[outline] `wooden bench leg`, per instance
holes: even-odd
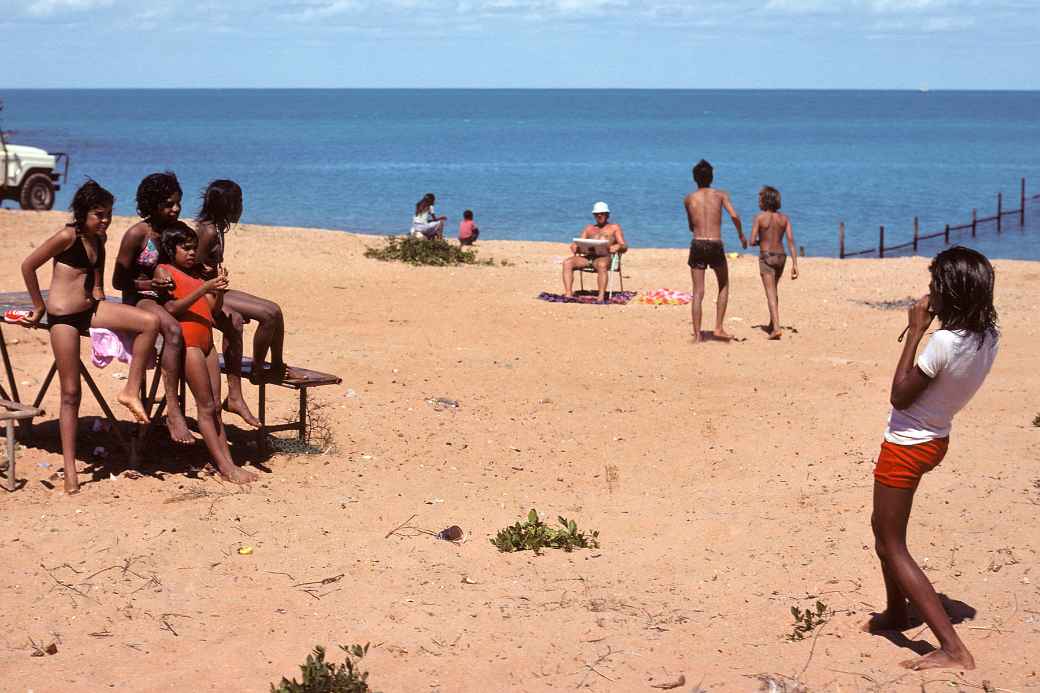
[[[7,466],[5,482],[5,489],[10,492],[15,491],[16,487],[15,458],[15,445],[14,424],[13,420],[9,419],[5,421],[6,435],[6,451],[8,464]]]
[[[257,446],[262,456],[267,454],[266,412],[266,383],[262,382],[258,385],[258,417],[261,424],[257,432]]]
[[[2,357],[3,364],[10,389],[11,389],[11,397],[4,397],[16,402],[21,402],[17,387],[17,383],[15,379],[5,339],[3,335],[2,327],[0,327],[0,357]]]
[[[298,428],[298,439],[301,443],[306,441],[307,419],[307,388],[303,386],[300,390]]]

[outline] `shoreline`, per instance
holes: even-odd
[[[686,679],[710,690],[743,690],[759,672],[795,672],[808,690],[855,690],[868,677],[890,691],[920,691],[935,675],[898,668],[913,652],[859,628],[885,599],[870,527],[872,469],[890,408],[889,389],[907,311],[897,306],[927,290],[927,258],[854,261],[806,257],[799,279],[779,286],[782,340],[770,342],[760,326],[767,311],[756,259],[733,260],[727,327],[740,341],[691,345],[689,306],[556,304],[535,299],[541,290],[559,291],[561,243],[480,240],[481,256],[508,257],[508,266],[416,267],[365,259],[366,235],[247,225],[226,237],[232,287],[278,301],[285,315],[287,362],[343,377],[343,383],[311,390],[311,416],[335,441],[325,453],[257,455],[251,434],[237,417],[225,416],[235,458],[262,475],[250,488],[233,488],[196,470],[207,460],[203,446],[176,448],[157,431],[144,448],[142,477],[128,476],[108,434],[90,432],[100,408],[83,392],[80,494],[68,498],[57,491],[59,393],[53,385],[41,405],[46,410],[16,453],[20,490],[0,494],[3,626],[0,630],[7,688],[23,690],[60,680],[68,691],[97,691],[114,685],[152,690],[262,690],[297,669],[314,645],[374,644],[362,664],[374,689],[467,691],[493,687],[506,693],[573,689],[603,681],[585,666],[590,663],[620,691],[648,690],[647,682]],[[912,541],[938,589],[978,615],[956,626],[979,664],[966,680],[1018,691],[1032,686],[1040,635],[1030,614],[1040,610],[1035,570],[1040,538],[1033,529],[1039,495],[1034,464],[1040,444],[1040,375],[1035,368],[1037,263],[1001,260],[997,285],[1002,348],[986,384],[956,420],[948,457],[923,482],[914,502]],[[499,553],[488,541],[534,508],[546,519],[561,515],[600,535],[596,550]],[[53,213],[0,213],[0,290],[21,290],[20,262],[68,217]],[[684,250],[637,248],[625,258],[625,289],[690,288]],[[16,380],[28,400],[53,362],[47,333],[3,325]],[[831,620],[813,637],[792,643],[791,607],[808,608],[825,601]],[[267,421],[279,423],[297,412],[296,392],[269,387]],[[90,370],[106,398],[122,387],[123,364]],[[450,544],[419,532],[390,532],[405,520],[426,531],[461,526],[465,541]],[[135,218],[118,217],[109,229],[107,285],[119,239]],[[714,280],[709,278],[705,322],[714,318]],[[257,389],[245,383],[245,395],[255,410]],[[53,642],[57,656],[30,656]],[[98,445],[113,450],[106,460],[91,454]],[[936,642],[924,631],[914,642]]]

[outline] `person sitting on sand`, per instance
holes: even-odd
[[[724,321],[728,300],[728,266],[721,237],[722,209],[728,213],[737,231],[742,247],[747,248],[747,242],[742,230],[741,220],[733,206],[728,192],[711,188],[713,169],[710,163],[702,159],[692,169],[693,178],[698,187],[696,191],[688,194],[684,200],[689,229],[693,235],[689,253],[688,264],[691,270],[693,288],[691,306],[693,339],[695,343],[701,342],[702,303],[705,291],[705,270],[709,267],[714,271],[718,284],[718,294],[714,335],[718,339],[729,340],[733,337],[724,330]]]
[[[442,216],[438,217],[434,209],[435,197],[433,193],[427,193],[416,205],[411,232],[413,237],[430,239],[437,238],[443,238],[444,227],[447,217]]]
[[[458,239],[461,246],[466,246],[473,245],[479,237],[480,233],[480,229],[476,225],[474,221],[474,212],[468,209],[463,212],[463,219],[460,223],[459,228]]]
[[[93,327],[135,333],[128,377],[117,399],[139,422],[147,422],[147,416],[139,397],[147,367],[153,360],[159,319],[141,308],[106,301],[103,285],[106,233],[112,217],[113,195],[90,178],[74,194],[71,206],[73,220],[34,250],[22,263],[21,271],[34,308],[21,322],[30,327],[37,326],[46,313],[60,386],[59,426],[64,468],[64,488],[66,493],[77,493],[79,486],[75,455],[79,406],[81,401],[80,360],[80,336]],[[52,258],[53,266],[49,295],[44,303],[37,277],[37,270]]]
[[[183,355],[183,342],[179,324],[161,305],[169,286],[155,279],[154,272],[159,260],[161,232],[178,219],[181,210],[182,190],[175,174],[168,171],[147,175],[138,186],[136,198],[137,208],[142,220],[129,228],[122,238],[115,264],[113,282],[115,288],[122,291],[123,303],[144,309],[159,320],[164,345],[161,360],[161,366],[166,402],[166,421],[171,439],[177,444],[191,444],[195,440],[188,428],[178,395]]]
[[[285,329],[282,311],[278,304],[238,290],[228,290],[223,295],[223,308],[214,314],[217,326],[224,335],[223,348],[229,393],[221,408],[238,415],[250,426],[259,427],[260,423],[250,410],[242,394],[241,373],[243,350],[243,327],[246,320],[257,321],[252,350],[253,367],[251,379],[254,383],[282,379],[286,370],[283,355],[284,333]],[[215,180],[209,184],[203,194],[202,206],[196,218],[199,243],[196,262],[202,267],[202,276],[208,279],[217,276],[218,270],[224,263],[226,233],[241,217],[243,206],[242,189],[232,180]],[[264,368],[264,362],[270,350],[271,356],[270,368]]]
[[[784,214],[779,212],[781,205],[781,196],[779,190],[765,185],[759,192],[759,207],[763,211],[754,218],[750,242],[751,246],[760,245],[759,269],[766,296],[770,318],[768,327],[769,339],[778,340],[782,335],[779,318],[778,305],[778,284],[783,275],[788,253],[785,253],[783,243],[785,236],[792,263],[791,280],[798,279],[797,255],[790,219]]]
[[[911,627],[907,600],[939,639],[940,648],[920,658],[903,662],[904,667],[916,670],[945,667],[975,669],[974,659],[955,631],[929,579],[910,554],[906,545],[907,526],[916,490],[922,475],[934,469],[947,454],[952,420],[981,387],[990,370],[998,350],[997,313],[993,305],[994,271],[985,255],[958,245],[939,253],[931,263],[929,292],[908,310],[908,333],[892,382],[890,399],[893,407],[874,471],[872,526],[884,580],[887,604],[884,612],[874,615],[863,628],[869,632],[901,631]],[[934,317],[941,323],[914,364],[917,349]]]
[[[627,247],[622,229],[619,224],[609,222],[610,209],[605,202],[595,202],[592,211],[594,223],[586,226],[580,235],[581,239],[606,240],[609,244],[600,252],[589,250],[587,246],[580,248],[577,243],[572,243],[570,247],[572,255],[563,262],[562,276],[565,296],[573,297],[573,275],[575,271],[591,266],[597,271],[598,301],[605,302],[607,282],[612,254],[627,252]]]
[[[196,402],[199,429],[213,462],[224,479],[237,484],[249,483],[257,479],[256,475],[235,465],[231,455],[221,415],[220,370],[212,333],[214,313],[220,311],[224,293],[230,284],[222,267],[213,278],[202,279],[202,264],[197,262],[198,235],[187,225],[179,221],[165,228],[161,243],[161,262],[155,274],[171,284],[171,298],[163,307],[180,322],[185,344],[185,379]]]

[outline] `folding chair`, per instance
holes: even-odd
[[[610,287],[610,276],[611,272],[617,272],[619,279],[620,287],[620,291],[624,292],[622,271],[621,264],[621,253],[615,253],[611,255],[611,261],[607,273],[607,286],[608,298],[612,298],[612,291]],[[586,273],[596,274],[598,272],[592,264],[578,270],[579,274],[580,289],[584,292],[583,275]]]

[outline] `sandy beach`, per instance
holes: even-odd
[[[910,523],[910,548],[935,585],[967,616],[957,627],[978,662],[977,671],[908,672],[897,665],[937,643],[923,625],[896,641],[859,632],[862,623],[885,603],[869,522],[873,465],[889,411],[888,391],[907,313],[883,305],[926,292],[928,259],[852,260],[802,258],[800,278],[779,287],[784,340],[770,343],[759,326],[768,317],[755,255],[731,260],[732,289],[727,327],[741,342],[692,345],[688,306],[550,304],[534,299],[540,291],[560,291],[560,265],[578,223],[555,244],[480,240],[476,248],[496,265],[422,269],[362,257],[378,237],[296,228],[240,226],[227,237],[232,287],[279,301],[286,315],[288,362],[341,376],[344,383],[311,391],[336,444],[325,454],[277,454],[259,463],[260,482],[242,489],[191,471],[206,460],[203,446],[180,452],[156,437],[146,453],[142,479],[125,478],[120,458],[101,465],[77,497],[65,497],[47,480],[61,466],[55,387],[45,398],[37,435],[18,452],[19,491],[0,494],[0,669],[4,691],[263,691],[299,666],[314,645],[372,643],[362,665],[379,691],[652,691],[684,679],[674,690],[757,691],[760,675],[801,680],[811,691],[1040,690],[1040,586],[1036,521],[1040,503],[1040,375],[1036,367],[1039,264],[996,259],[1002,349],[987,383],[954,423],[949,456],[922,484]],[[599,549],[500,554],[487,540],[532,509],[601,532]],[[25,255],[64,223],[66,214],[0,211],[0,291],[24,291],[18,266]],[[690,289],[685,250],[640,248],[639,233],[626,228],[625,289]],[[3,326],[20,389],[35,393],[52,359],[46,333]],[[792,643],[792,607],[804,608],[824,602],[830,619],[809,637]],[[467,535],[458,545],[410,530],[386,535],[412,515],[411,526],[434,531],[457,523]],[[282,421],[293,413],[295,392],[273,388],[268,420]],[[259,462],[241,422],[228,415],[236,457]],[[92,371],[106,394],[116,393],[124,364]],[[107,285],[118,241],[133,219],[117,218],[109,231]],[[85,391],[81,413],[84,429],[101,411]],[[105,437],[81,435],[84,455]],[[33,646],[57,645],[57,654],[34,657]],[[433,407],[434,398],[457,400],[458,408]],[[706,328],[714,318],[713,301],[705,300]]]

